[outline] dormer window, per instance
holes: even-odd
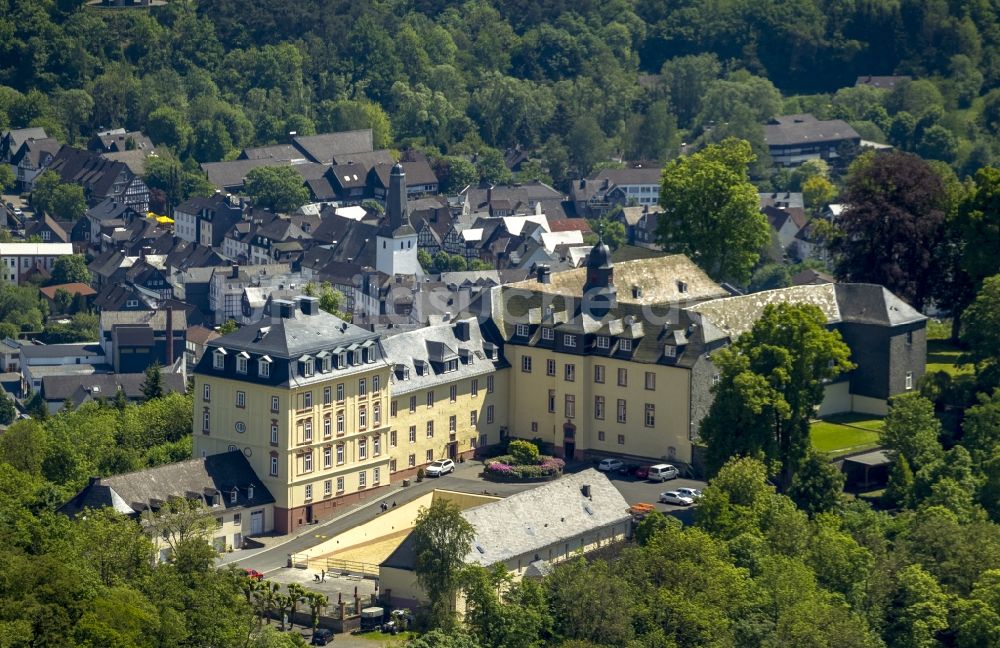
[[[240,352],[236,358],[236,372],[242,374],[246,374],[248,370],[248,361],[249,355],[245,352]]]
[[[409,367],[404,367],[403,372],[403,380],[409,380],[410,378],[410,371]]]
[[[632,351],[632,339],[621,339],[620,342],[620,349],[623,351]]]
[[[450,372],[458,369],[458,359],[455,359],[447,361],[446,366],[446,371]]]
[[[529,332],[529,328],[527,324],[516,324],[516,335],[520,337],[524,337],[528,336]]]
[[[250,484],[247,488],[247,498],[248,500],[252,500],[254,496],[254,485]]]
[[[272,361],[268,356],[264,356],[259,359],[258,366],[258,372],[260,376],[265,378],[270,377],[270,370]]]
[[[666,345],[664,348],[664,356],[668,358],[676,358],[677,352],[677,347],[673,345]]]
[[[598,349],[609,349],[609,338],[606,336],[598,336],[596,339],[596,345]]]
[[[338,357],[338,368],[345,368],[347,365],[347,352],[341,352]]]
[[[238,489],[235,487],[231,489],[230,496],[230,502],[231,504],[235,504],[237,503],[238,495]]]
[[[542,329],[541,336],[543,340],[552,341],[554,338],[554,329],[546,327]]]
[[[682,281],[677,281],[677,288],[678,292],[683,294],[687,292],[688,286],[686,282]]]
[[[214,351],[213,356],[213,366],[215,369],[222,370],[225,368],[225,360],[226,352],[224,348],[219,348]]]
[[[311,377],[314,373],[314,358],[307,355],[299,359],[299,367],[301,374],[305,377]]]
[[[563,338],[564,346],[572,348],[576,347],[576,337],[573,335],[566,334]]]

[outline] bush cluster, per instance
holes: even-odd
[[[562,459],[546,456],[538,456],[538,463],[532,464],[518,464],[512,455],[503,455],[485,463],[485,473],[506,477],[524,479],[547,477],[560,473],[566,464]]]

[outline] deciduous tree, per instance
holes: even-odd
[[[251,170],[247,175],[244,185],[245,190],[256,205],[278,212],[289,212],[296,209],[308,201],[309,195],[301,175],[294,168],[286,166],[278,167],[261,167]]]
[[[417,581],[429,599],[430,613],[433,627],[451,628],[454,624],[454,613],[455,597],[458,590],[460,573],[474,536],[474,528],[462,515],[457,506],[443,499],[435,499],[430,507],[422,508],[418,515],[411,537],[414,543],[415,560],[415,570]]]
[[[734,281],[743,285],[747,282],[763,248],[769,239],[769,226],[760,211],[756,188],[750,183],[747,170],[754,157],[746,141],[731,139],[668,163],[664,170],[660,201],[665,210],[658,223],[657,237],[666,252],[686,254],[717,281]]]

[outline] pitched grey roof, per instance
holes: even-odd
[[[588,469],[502,499],[463,511],[462,515],[475,529],[474,540],[465,558],[467,564],[489,565],[532,553],[593,531],[628,522],[630,516],[626,500],[605,475],[593,469]],[[413,569],[414,559],[412,536],[408,536],[398,549],[383,562],[383,566],[404,569]],[[590,486],[590,497],[584,496],[582,486]]]
[[[167,324],[167,309],[160,309],[153,311],[110,311],[102,312],[100,318],[100,329],[106,332],[112,330],[114,326],[127,325],[147,325],[155,331],[165,331]],[[186,313],[182,310],[174,309],[172,315],[172,327],[175,332],[187,329]]]
[[[764,132],[765,142],[770,146],[786,146],[824,142],[835,142],[843,140],[859,140],[860,136],[847,122],[838,119],[822,121],[809,114],[798,114],[777,117],[764,126]]]
[[[101,357],[105,354],[97,342],[90,343],[50,344],[25,344],[21,346],[21,353],[26,360],[76,356],[90,358]]]
[[[926,320],[926,317],[882,286],[873,284],[844,283],[846,284],[836,284],[835,290],[843,321],[891,326],[897,326]]]
[[[491,374],[501,366],[501,361],[490,360],[484,348],[484,340],[478,322],[475,317],[409,331],[390,334],[382,339],[382,346],[386,359],[395,368],[391,379],[393,394],[401,394],[451,383],[457,380]],[[457,354],[458,358],[457,369],[446,372],[441,363]],[[469,340],[461,340],[456,334],[458,329],[467,327]],[[408,369],[410,379],[403,379],[403,367]],[[422,363],[422,375],[418,374],[417,363]]]
[[[334,161],[337,156],[358,153],[373,152],[373,137],[371,128],[361,130],[349,131],[308,136],[295,137],[293,141],[295,146],[306,153],[308,157],[317,162],[328,164]]]
[[[255,473],[241,452],[235,451],[188,460],[130,473],[92,480],[81,492],[58,510],[72,517],[87,508],[98,508],[110,506],[125,514],[136,514],[148,508],[154,509],[173,498],[188,498],[201,499],[206,505],[211,506],[215,495],[221,495],[219,503],[226,509],[257,506],[273,503],[274,498]],[[233,488],[237,488],[237,498],[234,503],[230,497]],[[253,485],[253,498],[248,498],[248,488]]]
[[[323,311],[307,316],[298,307],[290,318],[284,318],[273,316],[241,328],[237,331],[207,342],[210,349],[222,347],[228,351],[239,350],[281,358],[292,359],[303,355],[337,347],[377,340],[377,335]]]
[[[132,400],[143,399],[142,386],[146,378],[145,373],[135,373],[131,374],[95,374],[84,377],[61,375],[43,377],[41,390],[44,400],[58,402],[70,399],[77,405],[91,398],[95,399],[102,397],[112,399],[120,388],[124,392],[126,397]],[[180,373],[162,372],[164,393],[183,392],[185,388],[184,379]]]

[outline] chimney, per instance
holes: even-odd
[[[309,316],[316,315],[319,311],[319,302],[318,298],[309,296],[298,296],[299,307],[302,313]]]
[[[168,306],[166,310],[166,349],[167,367],[172,368],[174,363],[174,356],[173,323],[173,307]]]

